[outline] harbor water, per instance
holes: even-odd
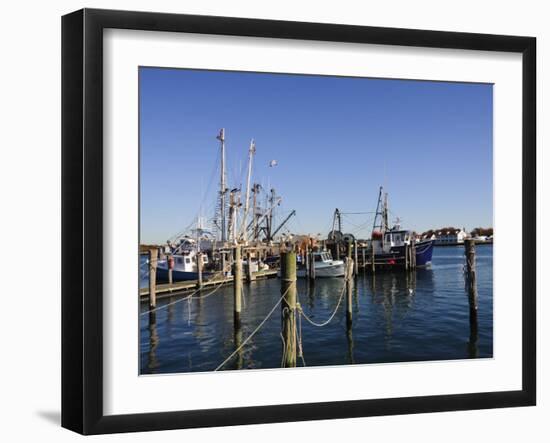
[[[353,322],[350,330],[346,325],[345,299],[340,305],[332,321],[323,327],[314,326],[302,318],[298,328],[303,358],[298,358],[297,366],[321,366],[478,358],[492,358],[493,351],[493,245],[480,245],[476,247],[478,303],[477,334],[471,335],[468,298],[463,268],[465,263],[463,247],[435,247],[432,267],[409,273],[404,272],[368,274],[358,273],[353,290]],[[150,321],[150,315],[140,315],[140,374],[153,374],[214,371],[253,332],[280,299],[280,279],[275,278],[243,284],[242,328],[236,332],[233,325],[233,290],[231,285],[219,287],[214,294],[212,287],[202,291],[203,298],[185,300],[186,295],[158,300],[155,322]],[[221,370],[279,368],[282,360],[281,310],[280,305],[262,327]],[[298,298],[304,312],[313,321],[321,323],[328,319],[335,309],[344,285],[344,278],[318,279],[311,285],[304,279],[298,279]],[[147,303],[141,303],[141,314],[148,310]],[[141,285],[147,286],[147,275],[143,273]]]

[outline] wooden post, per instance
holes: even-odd
[[[306,245],[306,246],[303,258],[304,258],[305,270],[306,274],[306,278],[309,279],[310,277],[310,268],[312,264],[311,264],[310,260],[310,256],[309,245]]]
[[[225,280],[226,274],[226,253],[225,251],[221,251],[221,266],[222,276]]]
[[[347,256],[348,260],[351,264],[352,254],[352,242],[350,241],[348,241]]]
[[[372,240],[371,241],[371,270],[373,275],[375,272],[375,253],[374,244]]]
[[[310,253],[309,261],[310,265],[309,274],[309,278],[311,282],[314,282],[316,277],[315,262],[314,255],[313,251],[311,252]]]
[[[173,283],[173,270],[174,262],[174,258],[171,254],[166,256],[168,272],[168,282],[171,286]]]
[[[241,249],[240,245],[237,245],[234,250],[233,275],[234,299],[234,323],[236,328],[240,327],[240,320],[242,301],[242,268]]]
[[[353,272],[353,264],[352,259],[348,256],[345,260],[345,268],[346,302],[346,312],[347,328],[351,327],[352,321],[352,302],[353,280],[352,276]]]
[[[356,239],[354,242],[354,275],[357,276],[358,272],[358,244]]]
[[[470,337],[469,342],[470,355],[472,358],[477,357],[478,323],[478,318],[477,314],[478,310],[477,301],[476,263],[475,252],[475,241],[472,239],[466,239],[464,242],[465,247],[466,265],[466,283],[468,292],[469,308]]]
[[[405,265],[405,270],[408,270],[409,268],[410,249],[410,248],[408,244],[405,244],[405,262],[404,267]]]
[[[293,252],[286,252],[281,254],[281,294],[285,294],[281,304],[282,312],[282,334],[284,339],[283,350],[283,367],[296,367],[296,296],[297,292],[296,285],[296,254]]]
[[[197,265],[197,271],[198,275],[197,288],[201,289],[203,287],[202,268],[203,265],[202,260],[202,252],[198,252],[197,257],[196,255]]]
[[[149,308],[153,310],[156,306],[156,273],[157,263],[158,251],[155,247],[155,249],[149,249]]]
[[[247,254],[247,282],[250,282],[254,280],[255,279],[252,270],[252,255],[250,251],[248,251]]]
[[[416,270],[416,239],[411,239],[411,259],[412,269]]]
[[[477,312],[477,295],[476,272],[475,245],[475,241],[472,239],[466,239],[464,242],[465,247],[466,265],[466,276],[467,282],[468,292],[470,296],[470,308]]]
[[[366,249],[364,245],[363,244],[362,251],[362,267],[364,271],[366,268]]]

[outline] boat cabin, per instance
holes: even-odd
[[[184,252],[184,255],[174,255],[174,269],[186,272],[197,272],[197,253],[194,251]],[[202,261],[204,267],[208,262],[208,254],[202,254]]]
[[[387,231],[382,235],[381,233],[375,237],[373,235],[372,244],[374,248],[375,254],[379,254],[386,253],[390,252],[392,248],[404,246],[406,244],[410,244],[414,239],[414,235],[412,231],[399,229],[394,229]]]
[[[316,262],[331,262],[333,259],[331,254],[330,251],[324,251],[322,252],[315,252],[313,255],[315,263]]]
[[[392,230],[386,232],[384,238],[384,243],[390,246],[402,246],[406,244],[410,244],[413,236],[412,232],[407,230]]]

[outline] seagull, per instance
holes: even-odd
[[[277,160],[271,160],[269,163],[269,167],[272,167],[277,166],[278,163]]]

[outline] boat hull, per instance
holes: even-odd
[[[321,266],[316,266],[315,271],[315,278],[334,278],[343,277],[345,274],[345,268],[343,263],[338,263],[336,264],[327,265]],[[297,271],[297,277],[302,278],[307,277],[307,273],[305,268],[298,268]]]
[[[174,269],[172,271],[172,280],[173,282],[194,280],[198,280],[198,273],[196,272],[181,271]],[[165,283],[169,282],[169,273],[167,268],[158,266],[160,267],[157,267],[156,276],[157,283]],[[213,274],[210,272],[203,272],[202,275],[203,279],[207,279]]]
[[[390,252],[381,254],[375,254],[375,262],[377,266],[390,268],[397,267],[404,267],[405,263],[405,245],[392,247]],[[416,249],[416,267],[425,267],[431,265],[434,244],[434,240],[427,240],[418,243],[415,245]]]

